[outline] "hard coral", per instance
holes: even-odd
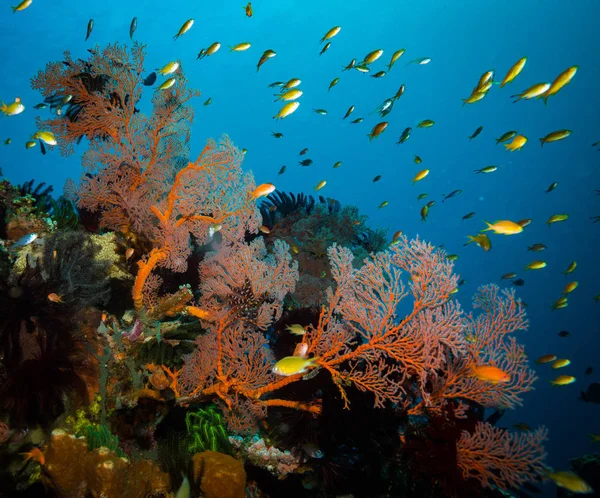
[[[60,498],[85,498],[89,496],[109,498],[118,498],[126,496],[130,498],[167,497],[170,489],[169,475],[161,471],[155,463],[148,460],[130,461],[117,455],[106,448],[100,448],[89,452],[85,438],[77,438],[60,430],[54,430],[47,447],[44,451],[45,462],[42,477],[48,486],[54,489]]]
[[[204,498],[244,498],[245,494],[246,473],[243,464],[231,456],[216,452],[210,451],[204,451],[193,456],[194,481],[200,483],[200,490],[202,491]]]

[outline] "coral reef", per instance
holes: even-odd
[[[464,312],[455,297],[458,279],[445,252],[423,241],[399,236],[390,247],[382,230],[371,229],[357,209],[334,200],[286,193],[273,194],[257,209],[253,174],[242,169],[243,154],[228,137],[207,141],[196,161],[190,160],[191,101],[200,93],[189,88],[182,68],[173,74],[174,86],[153,94],[149,115],[138,110],[144,84],[145,46],[136,43],[130,51],[116,44],[90,50],[88,61],[69,55],[39,72],[31,81],[52,108],[63,105],[63,112],[37,124],[55,133],[63,154],[70,154],[84,137],[89,143],[79,181],[67,184],[64,197],[54,201],[45,185],[0,183],[0,300],[0,466],[8,489],[38,491],[41,480],[57,496],[164,496],[189,482],[194,496],[242,498],[249,474],[248,496],[310,496],[352,493],[356,496],[495,496],[543,477],[545,428],[518,434],[493,426],[504,411],[521,406],[523,394],[532,389],[536,376],[513,333],[529,327],[523,304],[513,293],[491,285],[478,288],[472,313]],[[475,372],[491,367],[504,374],[506,382],[497,382]],[[274,368],[279,360],[303,365],[298,370]],[[287,326],[298,324],[304,329],[293,334]],[[35,231],[36,240],[16,240]],[[485,421],[485,408],[498,410]]]

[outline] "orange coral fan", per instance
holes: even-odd
[[[330,374],[348,408],[350,403],[346,391],[349,386],[374,394],[374,406],[379,407],[390,401],[403,405],[409,413],[422,413],[426,410],[440,410],[450,400],[470,400],[489,406],[512,407],[520,403],[520,395],[531,388],[535,375],[528,367],[523,348],[506,334],[526,327],[527,322],[521,305],[510,292],[500,296],[496,287],[483,287],[476,297],[476,305],[485,312],[476,318],[464,315],[456,301],[449,300],[457,279],[444,252],[418,240],[410,242],[403,236],[395,246],[384,252],[371,255],[359,270],[353,268],[351,250],[334,245],[329,250],[332,275],[338,286],[328,294],[328,304],[322,308],[317,325],[307,327],[303,342],[309,346],[307,354],[317,356],[316,366]],[[211,312],[214,322],[208,325],[208,333],[198,338],[196,352],[188,357],[182,370],[170,373],[172,386],[182,404],[204,397],[218,397],[233,427],[249,430],[262,418],[268,406],[282,406],[320,413],[319,402],[303,402],[270,398],[278,389],[303,379],[302,374],[276,378],[270,371],[275,361],[259,328],[265,325],[253,317],[260,302],[255,294],[262,287],[255,285],[244,287],[243,301],[226,299],[235,286],[254,273],[251,269],[237,271],[233,270],[245,258],[241,254],[237,261],[224,264],[218,257],[206,260],[207,269],[200,270],[206,285],[203,307]],[[495,365],[510,373],[512,381],[500,384],[485,383],[472,376],[471,370],[476,361]],[[413,306],[402,319],[397,316],[398,305],[411,294]],[[465,406],[459,404],[456,411],[459,416],[464,415]],[[403,284],[402,275],[409,274],[411,283]]]
[[[317,364],[329,371],[347,404],[348,400],[343,386],[352,384],[375,395],[375,406],[383,406],[385,401],[402,401],[405,383],[413,376],[424,378],[428,370],[440,364],[450,351],[459,352],[464,341],[460,336],[460,313],[456,306],[450,304],[436,311],[448,298],[456,283],[444,254],[418,241],[409,243],[403,238],[403,243],[384,253],[373,255],[360,270],[353,270],[351,251],[334,245],[329,251],[333,276],[339,285],[330,295],[328,306],[322,309],[318,326],[309,328],[305,337],[310,352],[320,357]],[[320,413],[320,405],[287,400],[262,399],[278,389],[302,379],[302,374],[277,379],[270,371],[274,362],[263,336],[252,329],[248,322],[238,316],[235,305],[227,310],[217,309],[218,323],[213,325],[210,333],[199,338],[197,353],[189,357],[182,371],[183,375],[175,378],[178,391],[185,394],[181,403],[205,396],[218,396],[235,416],[248,416],[247,408],[251,408],[250,420],[262,417],[261,412],[268,406],[284,406]],[[401,270],[407,271],[413,279],[410,289],[415,299],[412,312],[401,321],[396,321],[396,307],[408,293],[401,281]],[[220,289],[218,303],[229,288],[223,283],[210,286]],[[229,273],[221,271],[224,281],[236,282]],[[428,313],[437,313],[435,319],[424,321]],[[251,405],[240,403],[239,396],[247,399]]]
[[[522,404],[521,395],[531,389],[537,377],[534,370],[529,367],[524,347],[518,344],[510,334],[527,328],[528,324],[523,306],[520,300],[515,299],[514,289],[501,292],[496,284],[480,287],[474,299],[474,308],[484,311],[476,317],[468,315],[463,325],[466,353],[455,357],[447,363],[443,376],[431,376],[432,388],[427,394],[422,403],[411,409],[411,413],[418,413],[424,408],[440,407],[444,403],[450,400],[458,400],[457,415],[463,415],[467,407],[461,402],[466,399],[486,407],[513,408]],[[510,376],[510,381],[502,384],[496,384],[480,380],[472,374],[472,368],[476,365],[494,365]]]
[[[221,225],[221,233],[225,242],[231,243],[242,240],[246,231],[255,232],[260,224],[260,214],[247,193],[253,190],[254,182],[252,174],[244,174],[241,169],[242,154],[225,135],[219,144],[210,139],[197,160],[178,171],[167,195],[157,198],[150,208],[155,217],[153,236],[154,247],[146,259],[140,261],[138,274],[134,283],[133,294],[135,306],[139,309],[143,303],[143,294],[144,284],[153,269],[159,265],[175,271],[184,271],[187,266],[187,258],[191,251],[190,242],[190,232],[200,244],[208,242],[209,238],[208,229],[211,225]]]
[[[122,133],[126,135],[133,131],[132,125],[137,111],[135,107],[141,97],[144,54],[144,45],[135,42],[130,55],[126,48],[117,44],[109,45],[102,50],[98,47],[90,51],[92,55],[87,62],[81,59],[74,60],[67,50],[64,55],[64,60],[50,63],[32,79],[32,88],[40,90],[53,107],[64,106],[65,110],[62,116],[44,122],[43,128],[52,130],[59,139],[59,146],[65,155],[73,152],[73,144],[85,136],[90,140],[98,138],[109,138],[119,143]]]
[[[546,455],[542,444],[547,438],[547,430],[542,427],[533,432],[522,432],[518,434],[514,434],[486,423],[479,423],[472,435],[465,431],[457,442],[457,465],[461,470],[464,478],[474,478],[480,481],[484,487],[489,487],[493,484],[503,490],[510,488],[518,488],[526,482],[541,479],[546,470],[544,463]]]

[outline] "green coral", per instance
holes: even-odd
[[[92,451],[97,448],[104,447],[112,451],[120,457],[124,457],[124,454],[118,445],[119,443],[118,437],[112,434],[110,430],[107,426],[98,424],[90,424],[85,427],[85,434],[88,446],[88,450]]]
[[[118,438],[112,434],[110,430],[106,425],[99,423],[102,410],[102,397],[96,396],[93,402],[85,409],[80,409],[76,411],[75,416],[70,416],[66,418],[66,423],[70,431],[77,437],[85,437],[90,451],[101,447],[105,447],[116,453],[119,457],[126,456],[118,446],[119,442]]]
[[[186,424],[189,442],[188,448],[191,453],[198,453],[204,451],[213,451],[230,454],[231,452],[231,446],[224,425],[222,416],[215,405],[211,405],[206,409],[200,409],[194,412],[189,411],[186,415]]]

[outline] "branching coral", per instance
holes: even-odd
[[[541,479],[547,469],[544,463],[546,455],[542,444],[547,438],[547,431],[543,426],[532,433],[524,432],[517,434],[512,434],[485,423],[479,423],[472,435],[465,431],[457,443],[457,464],[465,478],[474,478],[480,481],[484,487],[489,487],[493,484],[504,490],[511,488],[517,488],[527,482]]]

